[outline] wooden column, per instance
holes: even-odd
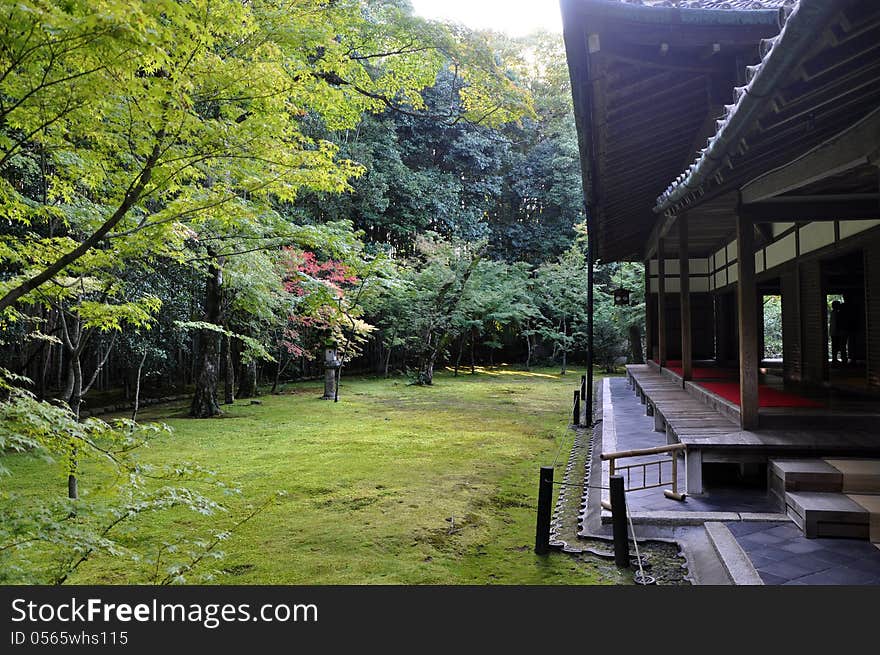
[[[828,346],[826,301],[823,289],[821,263],[816,260],[806,260],[799,263],[800,298],[801,336],[801,372],[803,381],[817,385],[822,384],[826,379],[828,360]]]
[[[664,241],[661,237],[658,241],[657,253],[658,261],[658,300],[657,305],[658,309],[657,316],[658,350],[657,357],[660,366],[665,366],[667,359],[667,341],[666,318],[665,275],[665,254]]]
[[[865,282],[866,324],[866,349],[868,385],[874,387],[880,386],[880,241],[876,241],[867,245],[864,251]]]
[[[799,296],[800,288],[797,261],[795,265],[781,275],[782,334],[783,346],[783,376],[785,381],[800,382],[802,377],[801,332],[801,322]]]
[[[686,382],[692,379],[692,332],[689,275],[689,255],[688,222],[687,214],[682,214],[677,217],[679,232],[679,257],[680,279],[680,299],[681,347],[683,378]]]
[[[645,331],[646,353],[646,360],[650,361],[654,356],[653,348],[654,332],[651,317],[651,296],[650,273],[650,259],[644,262],[644,288],[645,310]]]
[[[584,407],[585,425],[592,426],[594,398],[593,394],[594,374],[594,320],[595,298],[594,290],[595,276],[595,231],[590,217],[594,216],[593,208],[588,206],[587,210],[588,224],[587,275],[587,302],[588,306],[587,325],[588,329],[587,342],[587,354],[586,389]]]
[[[741,427],[745,430],[758,428],[758,388],[757,297],[754,255],[754,227],[751,221],[744,218],[738,212],[736,226],[738,268],[738,280],[739,362]]]

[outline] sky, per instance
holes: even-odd
[[[439,19],[460,23],[475,29],[491,29],[507,33],[512,36],[522,36],[542,29],[555,32],[562,32],[559,0],[410,0],[415,10],[416,14],[426,18]]]

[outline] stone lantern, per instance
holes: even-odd
[[[336,400],[337,374],[342,364],[338,357],[338,353],[336,344],[332,344],[325,347],[324,352],[324,365],[325,371],[324,394],[322,399],[327,400]]]

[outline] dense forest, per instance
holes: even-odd
[[[149,474],[128,464],[127,454],[160,427],[137,424],[138,409],[152,400],[187,395],[192,418],[216,417],[232,400],[276,392],[284,382],[323,375],[327,356],[344,388],[346,372],[407,375],[413,383],[429,385],[438,366],[469,374],[478,365],[556,363],[563,369],[583,357],[586,340],[586,234],[577,143],[565,57],[560,35],[538,34],[521,40],[418,19],[406,2],[289,0],[154,0],[109,2],[1,0],[4,21],[0,37],[0,368],[0,452],[40,452],[68,461],[68,502],[77,501],[81,461],[101,457],[136,478]],[[27,540],[64,540],[80,544],[64,571],[95,550],[110,548],[100,527],[142,510],[182,504],[210,512],[210,502],[175,485],[144,499],[132,491],[90,526],[51,517],[80,510],[55,504],[25,515],[13,507],[14,476],[5,481],[0,553]],[[642,318],[642,271],[637,265],[613,264],[596,270],[595,362],[608,369],[632,354],[629,330]],[[109,407],[131,419],[107,423],[90,417]],[[619,287],[632,291],[630,306],[615,307],[611,293]],[[148,473],[171,484],[184,475],[179,471]]]

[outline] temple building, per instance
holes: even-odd
[[[830,458],[880,458],[880,53],[880,4],[875,0],[700,0],[676,2],[648,0],[561,0],[579,139],[592,259],[598,262],[639,261],[645,264],[647,366],[628,366],[629,380],[669,442],[684,444],[688,494],[702,494],[705,467],[733,464],[755,476],[768,475],[769,485],[806,531],[808,509],[795,497],[786,500],[786,466],[820,470]],[[811,529],[831,530],[818,518]]]

